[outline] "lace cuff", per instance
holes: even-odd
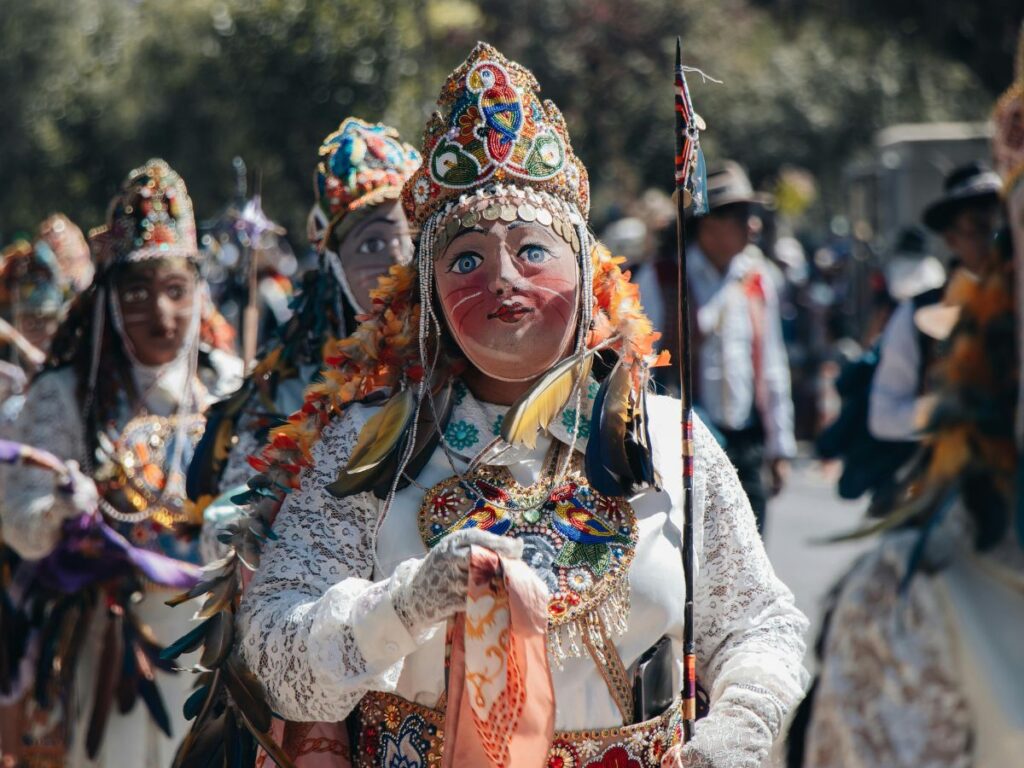
[[[396,611],[392,598],[391,580],[375,585],[353,609],[350,617],[355,641],[368,667],[377,670],[384,670],[399,662],[418,647],[419,643],[432,636],[433,632],[418,640],[409,633]],[[344,586],[344,582],[331,588],[325,596],[325,601],[333,599],[332,593]]]

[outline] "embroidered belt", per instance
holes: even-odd
[[[358,709],[358,742],[354,751],[354,768],[427,768],[438,764],[442,758],[444,737],[444,712],[417,704],[394,694],[370,692],[362,700]],[[644,722],[627,726],[585,731],[556,731],[546,764],[547,768],[660,768],[662,755],[681,738],[680,706],[675,702],[663,715]]]

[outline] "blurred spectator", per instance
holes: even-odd
[[[764,196],[756,194],[743,168],[731,161],[708,175],[709,214],[694,220],[695,242],[688,251],[688,277],[696,314],[694,400],[724,437],[726,451],[738,470],[741,481],[754,509],[759,529],[763,528],[768,497],[781,491],[788,471],[788,460],[796,454],[788,361],[782,338],[777,292],[763,256],[751,250],[749,223],[752,207],[766,201]],[[766,461],[771,473],[771,487],[766,489],[763,475]]]
[[[916,295],[903,301],[893,314],[882,337],[879,361],[872,383],[869,412],[869,429],[876,438],[886,440],[911,440],[917,435],[915,412],[918,398],[922,393],[926,371],[932,355],[932,344],[915,326],[914,313],[941,300],[944,289],[921,290],[921,284]],[[997,220],[1001,181],[994,172],[975,162],[956,169],[946,177],[943,196],[925,209],[923,216],[924,224],[942,236],[952,255],[950,274],[961,268],[970,276],[976,276],[986,258]]]

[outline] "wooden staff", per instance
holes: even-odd
[[[675,83],[675,117],[676,141],[675,177],[677,212],[677,336],[678,342],[677,361],[681,392],[681,444],[684,497],[684,516],[682,557],[685,583],[683,652],[684,656],[682,711],[684,743],[692,739],[696,717],[696,661],[694,636],[693,585],[694,576],[693,497],[694,458],[692,380],[692,353],[686,249],[686,209],[703,190],[695,186],[693,175],[699,152],[699,117],[694,113],[681,59],[681,40],[677,36]]]

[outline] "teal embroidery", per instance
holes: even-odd
[[[504,414],[499,414],[492,423],[491,428],[491,432],[493,436],[499,436],[501,431],[502,426],[504,417]]]
[[[572,435],[575,427],[576,413],[576,409],[565,409],[562,413],[562,423],[568,434]],[[589,438],[590,432],[590,419],[582,415],[579,420],[579,437],[585,439]]]
[[[479,432],[476,426],[466,421],[457,421],[449,424],[445,432],[445,442],[455,450],[463,450],[476,444],[479,440]]]
[[[592,379],[588,385],[587,392],[587,398],[591,400],[595,399],[600,388],[600,385]]]
[[[464,400],[468,392],[467,386],[460,380],[456,380],[453,387],[454,393],[454,402],[455,406],[460,405]]]

